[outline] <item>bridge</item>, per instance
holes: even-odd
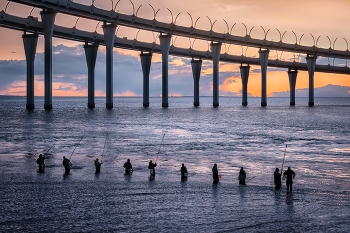
[[[241,64],[240,68],[242,81],[242,105],[247,106],[247,88],[250,65],[260,65],[262,82],[261,101],[261,106],[267,106],[266,85],[267,67],[287,68],[290,85],[290,105],[295,105],[295,87],[298,70],[309,71],[309,106],[314,106],[314,72],[322,72],[344,74],[350,74],[350,68],[327,65],[317,65],[316,60],[318,56],[349,60],[349,50],[344,51],[336,50],[331,45],[329,49],[317,47],[318,37],[313,46],[304,46],[300,44],[301,39],[294,44],[283,43],[283,34],[280,33],[280,42],[268,41],[266,37],[269,31],[264,31],[264,39],[257,39],[251,38],[246,27],[246,36],[236,36],[231,34],[234,25],[230,28],[226,21],[227,33],[214,32],[213,27],[216,21],[212,23],[210,19],[211,31],[196,29],[190,14],[192,26],[188,27],[176,25],[177,14],[175,22],[171,10],[172,23],[164,23],[156,20],[156,12],[152,6],[155,15],[153,20],[138,17],[137,13],[141,6],[136,11],[133,4],[133,15],[127,15],[115,12],[119,0],[111,11],[97,8],[93,5],[89,6],[73,2],[69,0],[13,0],[13,2],[42,9],[41,13],[41,22],[36,18],[29,16],[25,18],[11,15],[6,13],[6,9],[0,13],[0,26],[16,30],[24,31],[23,38],[27,64],[27,100],[26,109],[34,109],[34,63],[37,41],[39,34],[44,35],[45,45],[45,70],[44,79],[45,85],[44,108],[48,110],[52,109],[52,37],[83,42],[86,56],[88,71],[88,108],[95,108],[94,97],[94,72],[97,53],[99,45],[106,45],[106,108],[113,108],[113,47],[141,51],[140,57],[143,74],[143,107],[149,107],[149,74],[151,65],[152,53],[162,53],[162,107],[168,107],[168,55],[172,55],[192,58],[191,62],[194,82],[194,106],[199,106],[199,84],[202,59],[213,60],[213,106],[219,106],[219,61],[231,62]],[[71,15],[92,20],[103,23],[103,35],[96,32],[91,32],[80,30],[75,27],[71,28],[54,25],[55,17],[58,13]],[[134,39],[120,38],[116,36],[117,25],[121,25],[147,31],[158,32],[160,44],[143,42]],[[181,36],[210,42],[210,50],[204,51],[180,48],[170,44],[172,36]],[[259,58],[251,57],[244,55],[239,56],[221,52],[221,44],[232,44],[259,48]],[[302,63],[298,61],[283,61],[278,59],[272,60],[268,59],[270,50],[274,50],[305,54],[307,63]]]

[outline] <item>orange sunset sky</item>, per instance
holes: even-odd
[[[283,42],[295,44],[294,30],[298,37],[298,41],[302,37],[301,44],[313,46],[313,41],[310,32],[316,39],[319,35],[318,47],[329,48],[330,44],[327,35],[331,40],[331,46],[339,50],[347,50],[346,40],[350,40],[350,31],[347,27],[350,23],[350,0],[300,0],[288,1],[266,0],[262,1],[250,0],[142,0],[133,0],[135,10],[142,4],[137,16],[153,19],[153,11],[149,4],[159,11],[156,18],[158,21],[171,22],[171,15],[166,8],[170,9],[175,17],[179,13],[176,24],[187,26],[191,26],[191,21],[187,11],[191,14],[194,21],[199,17],[196,27],[208,30],[210,26],[207,16],[213,21],[217,20],[213,29],[214,31],[226,33],[227,29],[224,19],[228,22],[230,28],[236,22],[231,34],[245,36],[245,28],[242,23],[246,25],[249,30],[254,26],[250,37],[257,38],[264,38],[262,27],[266,30],[271,29],[266,39],[279,41],[278,28],[282,33],[286,31]],[[53,96],[87,96],[87,70],[84,50],[81,43],[53,38]],[[0,95],[26,95],[26,81],[25,60],[22,36],[23,32],[0,28]],[[142,74],[139,56],[140,52],[118,49],[114,49],[114,96],[142,96]],[[193,96],[193,81],[190,60],[186,58],[169,56],[169,94],[176,96]],[[350,97],[350,75],[340,75],[320,73],[315,73],[315,97]],[[242,85],[239,70],[239,64],[226,63],[222,62],[220,66],[220,96],[241,96]],[[269,97],[278,96],[289,96],[289,83],[286,69],[269,68],[267,78],[267,92]],[[57,14],[55,24],[73,28],[75,24],[78,29],[89,31],[96,31],[102,34],[102,30],[98,22],[65,15]],[[44,96],[43,65],[43,36],[39,36],[35,65],[35,96]],[[97,60],[95,74],[95,96],[105,96],[105,48],[100,45]],[[150,78],[150,96],[161,96],[161,58],[159,54],[153,54]],[[212,64],[209,60],[203,62],[200,84],[200,95],[212,96]],[[249,96],[259,97],[261,93],[261,78],[259,66],[251,66],[248,87]],[[308,89],[308,72],[299,71],[296,86],[296,97],[307,97]],[[28,16],[33,8],[10,2],[6,10],[7,13],[24,17]],[[282,53],[278,51],[270,51],[270,59],[278,58],[282,60],[297,59],[305,62],[304,54]],[[344,66],[349,65],[350,61],[336,59],[318,58],[317,64]],[[117,11],[127,14],[133,14],[132,3],[128,0],[121,0],[117,6]],[[138,30],[124,27],[120,27],[117,32],[118,37],[135,38]],[[242,47],[233,45],[222,45],[221,53],[242,55]],[[118,1],[102,0],[96,0],[94,6],[110,10]],[[188,38],[177,37],[173,42],[175,46],[189,48],[191,43]],[[140,30],[137,39],[142,41],[153,42],[154,38],[152,33]],[[193,45],[193,49],[207,50],[208,46],[206,41],[196,41]],[[248,56],[258,57],[257,48],[243,48],[244,53]],[[41,19],[39,13],[40,9],[34,9],[32,15]],[[90,5],[92,1],[76,0],[74,2]],[[4,11],[7,1],[1,0],[0,9]]]

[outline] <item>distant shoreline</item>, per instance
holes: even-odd
[[[52,96],[52,98],[88,98],[88,96]],[[142,98],[142,96],[115,96],[112,98]],[[339,97],[334,97],[324,96],[322,97],[313,97],[316,98],[350,98],[350,96],[348,97],[341,96]],[[27,96],[13,95],[0,95],[0,97],[25,97]],[[218,96],[221,98],[243,98],[240,96]],[[186,98],[190,97],[193,98],[193,96],[170,96],[167,98],[181,98],[185,97]],[[271,98],[287,98],[289,99],[291,97],[267,97],[268,99]],[[161,98],[161,96],[151,96],[148,98]],[[252,96],[248,96],[248,98],[262,98],[260,97]],[[95,98],[105,98],[105,96],[95,96]],[[44,98],[44,96],[33,96],[36,98]],[[306,96],[301,96],[299,97],[295,97],[298,98],[309,98]],[[201,97],[213,97],[211,96],[198,96]]]

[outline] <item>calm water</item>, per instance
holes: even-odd
[[[289,107],[289,98],[269,98],[267,108],[260,107],[260,98],[250,98],[248,107],[241,107],[241,98],[220,97],[220,108],[212,108],[212,97],[201,97],[201,106],[197,108],[192,107],[193,97],[169,98],[169,108],[162,109],[160,98],[150,98],[150,108],[142,108],[142,98],[115,98],[113,110],[105,109],[105,98],[97,98],[95,110],[87,110],[87,98],[53,98],[53,111],[43,111],[43,98],[36,98],[36,109],[32,111],[25,110],[25,97],[0,97],[0,177],[0,206],[0,232],[211,232],[350,232],[350,98],[316,98],[314,107],[307,107],[308,98],[295,99],[297,106]],[[291,166],[296,174],[293,187],[293,195],[287,195],[284,182],[281,191],[275,191],[272,174],[276,167],[281,168],[286,145],[288,144],[284,167]],[[36,161],[37,155],[49,150],[45,174],[38,173]],[[69,176],[63,176],[64,170],[62,163],[62,156],[71,157],[73,167]],[[212,185],[211,169],[214,163],[218,164],[219,173],[222,177],[218,185]],[[238,171],[242,165],[247,172],[247,186],[238,186]],[[151,182],[147,166],[149,160],[157,161],[156,178]],[[95,175],[93,162],[96,157],[100,157],[104,153],[101,174]],[[133,176],[124,176],[123,165],[129,157],[134,168]],[[181,182],[179,171],[184,162],[189,172],[188,182]],[[161,147],[163,133],[164,139]]]

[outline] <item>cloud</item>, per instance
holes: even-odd
[[[7,60],[9,61],[0,61],[0,72],[1,76],[0,81],[0,87],[5,87],[13,83],[14,80],[22,80],[20,81],[26,80],[26,70],[25,61],[11,60]],[[15,79],[13,78],[16,77]]]
[[[61,45],[53,46],[52,65],[52,77],[53,83],[62,83],[67,85],[58,85],[52,90],[62,91],[66,90],[82,92],[88,88],[87,77],[88,73],[84,49],[82,45],[72,47]],[[114,49],[113,58],[113,85],[114,95],[118,96],[122,95],[133,96],[142,96],[143,92],[143,75],[140,61],[138,57],[122,53]],[[190,59],[172,56],[169,56],[169,81],[169,90],[180,95],[192,95],[193,91],[193,80]],[[22,60],[6,60],[0,62],[0,70],[1,74],[0,85],[0,90],[3,94],[7,88],[14,90],[17,81],[26,81],[26,62]],[[104,47],[98,51],[95,69],[95,90],[99,93],[105,93],[106,85],[106,59]],[[150,74],[150,96],[160,96],[162,87],[161,71],[162,73],[161,62],[152,62]],[[34,66],[35,80],[40,82],[44,82],[44,53],[37,53]],[[25,89],[23,89],[22,94],[19,90],[16,94],[26,95]]]
[[[285,68],[274,68],[268,67],[267,70],[267,72],[276,72],[287,71],[287,69]],[[251,72],[254,73],[261,73],[261,69],[259,68],[255,69],[252,69]]]
[[[341,67],[345,67],[347,64],[347,62],[343,59],[338,59],[323,57],[318,57],[316,61],[316,64],[323,65],[328,65]],[[303,61],[304,59],[306,63],[306,60],[304,56]]]
[[[88,87],[88,73],[83,45],[69,46],[61,44],[53,47],[52,62],[53,95],[73,95],[86,96]],[[113,90],[115,96],[143,96],[143,74],[139,57],[125,53],[125,50],[116,49],[113,54],[114,58],[113,63]],[[191,59],[174,56],[169,56],[169,64],[168,87],[169,95],[186,96],[193,96],[193,80],[191,64]],[[26,64],[25,60],[2,60],[0,63],[0,94],[26,95]],[[240,76],[239,65],[225,62],[220,63],[219,86],[220,95],[240,96],[242,87]],[[335,84],[328,89],[321,91],[315,90],[315,96],[339,96],[342,92],[341,96],[349,96],[348,91],[345,86],[350,86],[346,76],[335,76],[330,80],[320,75],[319,79],[315,79],[315,86],[325,86],[331,81]],[[274,96],[289,96],[289,92],[278,92],[281,90],[289,90],[289,85],[285,69],[273,68],[268,68],[269,76],[268,89],[270,94]],[[95,69],[95,90],[96,96],[105,96],[106,84],[106,61],[105,48],[101,46],[98,51]],[[161,96],[162,92],[162,64],[158,56],[154,55],[154,60],[151,65],[149,87],[150,96]],[[212,61],[203,59],[200,81],[200,96],[211,96],[213,93],[212,87],[213,75]],[[35,60],[35,95],[42,96],[44,92],[44,52],[37,52]],[[249,78],[249,92],[255,96],[259,96],[261,87],[260,76],[260,68],[251,69],[251,74]],[[305,88],[303,74],[301,71],[299,81],[299,88]],[[307,96],[307,89],[298,89],[297,96],[302,95]],[[325,79],[328,83],[321,81]]]

